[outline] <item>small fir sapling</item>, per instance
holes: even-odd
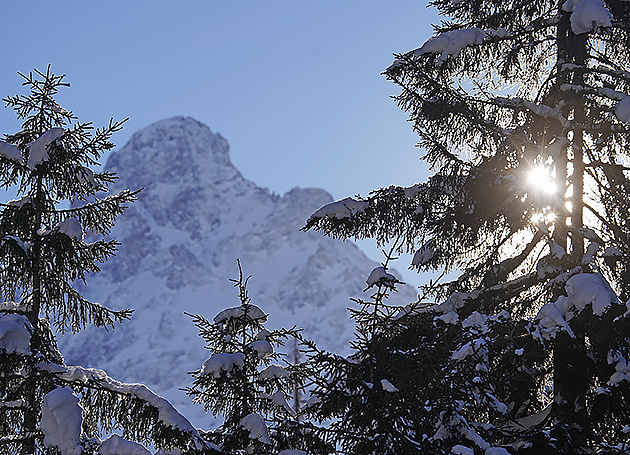
[[[220,447],[226,454],[239,453],[243,450],[248,453],[273,454],[283,451],[305,451],[310,454],[329,454],[333,449],[316,438],[311,424],[301,421],[296,411],[288,401],[295,391],[303,388],[307,378],[312,372],[307,364],[289,363],[277,349],[285,345],[286,340],[302,339],[295,328],[289,329],[267,330],[264,325],[268,316],[262,309],[251,302],[246,286],[251,277],[244,277],[239,261],[239,278],[233,281],[241,305],[222,310],[211,321],[200,315],[191,315],[211,355],[195,373],[193,385],[185,389],[195,402],[203,404],[212,415],[223,417],[223,424],[215,430],[207,433],[205,437]]]

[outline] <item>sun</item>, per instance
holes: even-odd
[[[541,166],[536,166],[529,171],[527,179],[528,185],[538,192],[543,192],[549,194],[554,194],[557,190],[557,186],[551,173],[549,169],[545,167]]]

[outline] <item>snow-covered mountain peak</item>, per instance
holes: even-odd
[[[229,160],[229,143],[219,134],[215,134],[205,125],[192,118],[179,116],[159,121],[135,133],[124,147],[110,155],[106,168],[117,173],[121,180],[132,182],[137,186],[148,188],[161,183],[175,183],[179,185],[194,186],[204,182],[210,184],[242,177]]]
[[[158,122],[134,134],[128,143],[110,156],[105,168],[120,175],[112,190],[144,188],[135,202],[119,218],[110,235],[122,243],[116,256],[102,266],[101,274],[88,278],[87,285],[80,290],[86,297],[114,309],[135,308],[133,320],[119,325],[114,331],[91,330],[61,340],[60,345],[68,363],[101,368],[120,380],[145,383],[177,405],[200,426],[209,427],[212,419],[204,417],[202,408],[191,407],[190,400],[178,389],[191,383],[187,372],[197,370],[209,356],[190,318],[183,313],[200,314],[211,320],[221,309],[237,306],[239,301],[231,279],[238,277],[237,258],[241,261],[244,273],[252,276],[248,288],[252,302],[269,314],[268,328],[302,327],[304,336],[316,342],[319,347],[345,355],[350,352],[349,341],[353,336],[354,326],[347,310],[351,297],[370,298],[362,292],[366,285],[366,278],[377,264],[367,258],[353,243],[332,239],[315,232],[300,231],[309,215],[333,199],[325,190],[295,188],[282,196],[276,195],[246,179],[230,164],[227,141],[194,119],[177,117]],[[414,289],[402,286],[390,303],[404,305],[416,299]]]

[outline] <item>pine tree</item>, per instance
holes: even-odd
[[[232,281],[237,289],[240,305],[222,310],[210,321],[200,314],[192,317],[206,343],[206,347],[212,354],[204,363],[201,369],[195,372],[193,386],[186,389],[195,402],[200,403],[215,416],[223,416],[223,424],[216,430],[204,435],[208,440],[219,445],[225,454],[248,453],[267,454],[286,453],[330,454],[333,450],[313,434],[314,427],[307,422],[300,421],[298,414],[288,401],[294,392],[303,388],[306,379],[311,373],[309,366],[304,364],[290,363],[284,359],[284,365],[277,363],[285,356],[275,351],[287,341],[301,338],[296,328],[269,331],[263,326],[269,316],[259,307],[251,303],[247,288],[249,277],[244,277],[239,261],[239,278]]]
[[[318,210],[305,225],[337,237],[376,238],[379,243],[395,242],[397,253],[414,253],[412,268],[460,273],[457,279],[425,287],[426,296],[436,301],[412,304],[398,321],[398,344],[414,335],[417,327],[424,327],[426,337],[419,337],[417,349],[441,354],[437,342],[450,353],[436,356],[440,381],[417,393],[428,411],[409,415],[409,437],[439,453],[534,454],[627,453],[630,434],[629,388],[630,310],[624,303],[629,296],[628,156],[630,111],[629,41],[630,3],[624,1],[580,0],[556,1],[436,0],[431,3],[447,18],[420,48],[398,56],[384,74],[402,89],[396,100],[408,114],[434,173],[427,182],[406,188],[392,187],[373,191],[369,196],[335,202]],[[407,361],[422,369],[426,358],[410,353]],[[373,338],[386,336],[382,329]]]
[[[131,316],[131,310],[116,311],[85,299],[76,290],[73,284],[86,281],[88,274],[99,272],[99,265],[115,252],[117,241],[104,239],[117,217],[139,192],[126,190],[116,194],[100,196],[116,176],[108,172],[95,173],[90,167],[96,165],[102,153],[112,148],[111,135],[122,127],[122,122],[111,121],[106,127],[94,129],[90,123],[79,123],[71,112],[62,107],[54,100],[59,88],[68,86],[63,76],[53,75],[49,69],[22,76],[30,94],[11,96],[4,100],[23,122],[20,132],[4,136],[0,144],[0,186],[16,193],[18,198],[0,205],[0,290],[3,303],[0,308],[0,454],[60,453],[64,455],[90,454],[115,449],[142,452],[142,447],[115,434],[101,442],[103,432],[120,431],[124,437],[165,449],[177,447],[204,450],[206,446],[192,426],[167,402],[142,385],[119,383],[101,371],[65,365],[56,345],[54,330],[78,332],[88,324],[100,327],[111,327]],[[84,234],[90,234],[99,239],[88,243]]]

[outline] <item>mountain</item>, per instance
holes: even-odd
[[[212,318],[222,309],[240,304],[230,279],[238,277],[237,258],[241,261],[245,275],[252,275],[248,288],[252,302],[270,314],[268,328],[299,326],[305,336],[327,350],[347,354],[354,327],[346,309],[351,304],[350,297],[369,298],[363,292],[366,277],[377,264],[371,261],[352,243],[328,238],[318,233],[299,231],[309,215],[333,199],[325,190],[295,188],[281,197],[247,180],[230,162],[228,142],[194,119],[178,117],[158,122],[134,134],[126,145],[110,155],[105,168],[118,174],[119,179],[111,190],[144,188],[136,201],[118,220],[110,235],[122,243],[116,256],[103,265],[101,273],[91,277],[80,290],[85,296],[115,309],[135,308],[133,319],[109,331],[90,329],[75,336],[62,336],[60,348],[68,363],[105,369],[111,376],[123,381],[144,383],[176,405],[198,426],[209,428],[213,421],[178,388],[191,384],[188,372],[198,369],[209,354],[186,312]],[[416,292],[404,285],[392,300],[402,305],[415,300]]]

